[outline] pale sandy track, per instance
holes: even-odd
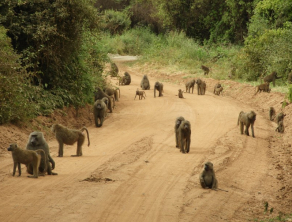
[[[4,158],[0,161],[1,177],[0,188],[2,192],[0,196],[0,221],[140,221],[237,221],[244,221],[248,219],[236,217],[237,211],[241,210],[247,201],[253,198],[258,188],[269,182],[268,169],[269,160],[266,155],[268,145],[267,139],[271,127],[266,119],[258,115],[255,128],[256,138],[240,135],[236,124],[238,115],[241,110],[248,111],[252,109],[228,97],[218,97],[209,92],[204,96],[197,96],[196,89],[194,94],[184,93],[185,99],[178,99],[176,95],[178,89],[184,87],[164,82],[164,96],[159,98],[153,98],[153,86],[156,79],[150,78],[151,90],[146,92],[147,96],[145,100],[134,100],[135,90],[140,84],[142,73],[131,73],[132,83],[128,86],[121,86],[121,97],[114,112],[108,116],[102,128],[89,127],[91,143],[91,147],[83,146],[83,157],[77,158],[69,156],[76,153],[76,146],[65,146],[63,159],[56,157],[58,144],[54,141],[49,142],[52,155],[56,163],[56,171],[60,175],[42,177],[35,179],[26,178],[25,168],[21,177],[12,177],[12,161],[10,157]],[[192,123],[192,138],[190,154],[182,154],[175,148],[174,127],[175,118],[182,115]],[[220,187],[230,192],[206,190],[200,188],[198,178],[203,165],[207,161],[213,161]],[[92,182],[82,181],[92,175],[97,178],[109,178],[115,181],[103,182]]]

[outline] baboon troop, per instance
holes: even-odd
[[[203,65],[201,65],[201,69],[204,71],[204,75],[208,75],[210,71],[211,70],[207,67]]]
[[[222,94],[223,88],[220,83],[217,83],[214,87],[214,91],[213,92],[214,94],[219,96],[220,94],[221,92]]]
[[[159,93],[159,95],[157,96],[162,97],[163,96],[162,91],[163,93],[163,84],[159,82],[156,82],[154,86],[154,99],[156,96],[156,89]]]
[[[146,99],[146,95],[145,91],[140,90],[142,91],[140,91],[137,87],[136,93],[134,99],[134,101],[137,95],[139,96],[139,100],[142,100],[144,96],[144,99]]]
[[[192,94],[194,90],[194,88],[196,81],[194,78],[193,80],[189,81],[186,83],[185,82],[186,92],[190,93],[190,89],[192,88]]]
[[[46,159],[47,160],[41,160],[41,162],[39,168],[39,172],[46,173],[46,171],[48,175],[57,175],[59,174],[55,173],[51,171],[55,168],[55,162],[51,156],[50,154],[49,147],[45,139],[42,132],[38,132],[34,131],[36,132],[32,132],[29,136],[28,142],[26,146],[26,150],[31,150],[36,151],[40,149],[44,151]],[[32,164],[28,164],[27,167],[27,171],[29,174],[33,174],[33,168]]]
[[[181,124],[185,119],[183,119],[185,118],[181,116],[177,118],[176,117],[175,124],[174,128],[175,134],[176,147],[179,148],[179,131],[178,131]]]
[[[55,136],[59,144],[58,158],[59,157],[63,157],[63,144],[72,145],[76,142],[77,142],[77,148],[76,155],[70,155],[73,156],[82,156],[82,146],[85,140],[85,136],[83,132],[84,130],[87,132],[88,144],[89,147],[90,143],[89,134],[86,127],[84,127],[80,130],[73,129],[69,129],[66,127],[60,124],[54,124],[51,129],[54,134],[55,132]]]
[[[18,168],[19,176],[21,176],[21,164],[25,164],[26,166],[31,165],[32,165],[33,170],[32,175],[33,173],[33,176],[29,176],[27,177],[34,178],[38,178],[38,169],[40,164],[41,156],[36,152],[32,150],[25,150],[18,147],[17,144],[10,144],[9,148],[7,150],[12,152],[13,164],[14,162],[13,171],[13,176],[15,176],[16,168],[17,166]]]
[[[276,113],[275,109],[272,107],[270,107],[269,112],[269,117],[272,122],[275,118],[276,114]]]
[[[101,127],[103,124],[105,116],[106,118],[107,112],[107,106],[104,100],[96,100],[94,104],[93,110],[94,116],[95,126],[97,127]],[[105,96],[106,101],[108,101],[108,100]]]
[[[183,96],[183,92],[180,88],[178,91],[178,97],[181,98],[185,98]]]
[[[275,72],[273,72],[269,75],[265,77],[264,76],[264,80],[263,78],[264,82],[268,82],[269,83],[273,82],[273,86],[275,87],[275,80],[278,79],[282,78],[282,76],[278,77],[277,74],[277,72],[273,71]]]
[[[256,90],[255,95],[259,92],[263,91],[264,92],[268,92],[268,94],[271,90],[269,87],[269,82],[264,82],[266,83],[261,84],[257,86],[256,85]]]
[[[131,81],[131,77],[129,73],[127,71],[126,73],[125,71],[124,76],[120,77],[119,80],[119,85],[130,85]]]
[[[211,162],[207,162],[204,164],[204,168],[202,172],[199,177],[200,183],[202,188],[218,189],[218,182],[216,178],[215,173],[213,168],[213,164]]]
[[[237,125],[240,125],[240,131],[242,135],[243,133],[244,127],[245,125],[245,131],[244,131],[247,136],[249,136],[249,128],[251,125],[252,135],[254,138],[254,123],[256,119],[256,113],[253,111],[247,112],[249,113],[244,113],[242,110],[239,114]]]
[[[120,90],[119,88],[115,88],[115,89],[110,87],[106,87],[104,90],[105,93],[109,96],[113,96],[115,100],[115,101],[119,101],[120,95]]]
[[[144,75],[141,81],[140,85],[143,90],[150,90],[150,83],[147,75]]]
[[[115,102],[113,97],[108,95],[102,91],[103,90],[99,87],[98,86],[95,90],[94,94],[95,98],[94,102],[95,101],[100,99],[104,99],[102,98],[107,97],[108,99],[108,108],[111,114],[113,111],[113,109],[115,105]]]
[[[185,120],[183,121],[182,121],[178,129],[178,139],[180,150],[180,152],[185,153],[189,153],[190,149],[191,137],[191,125],[189,121]]]
[[[110,76],[113,77],[114,77],[118,76],[119,70],[117,66],[114,62],[109,63],[111,64]]]
[[[206,85],[206,83],[200,79],[197,79],[196,84],[197,82],[197,89],[198,95],[205,95]]]

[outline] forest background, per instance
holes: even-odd
[[[9,122],[14,123],[28,120],[40,115],[48,115],[56,109],[72,105],[77,109],[87,104],[93,104],[93,93],[96,86],[102,86],[104,82],[102,74],[105,66],[109,61],[108,53],[126,55],[138,55],[142,57],[135,63],[150,64],[155,70],[166,66],[170,73],[182,72],[190,76],[198,76],[202,64],[212,67],[212,78],[223,79],[231,78],[237,81],[244,81],[254,85],[260,83],[260,78],[275,71],[282,77],[273,89],[286,93],[288,102],[292,101],[292,87],[287,82],[287,78],[292,69],[292,0],[123,0],[1,0],[0,5],[0,124]]]

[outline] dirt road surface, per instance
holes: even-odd
[[[246,221],[255,217],[248,203],[259,200],[269,199],[277,183],[270,170],[271,158],[268,154],[269,144],[268,139],[274,131],[274,126],[266,117],[258,113],[255,125],[255,138],[239,134],[237,119],[240,111],[249,111],[253,108],[227,96],[216,96],[209,91],[203,96],[198,96],[195,89],[194,94],[184,93],[185,99],[180,99],[176,96],[179,88],[184,89],[182,85],[163,81],[164,87],[163,97],[153,97],[153,88],[156,78],[150,77],[151,89],[146,91],[146,99],[134,99],[136,89],[139,88],[143,73],[131,73],[132,83],[127,86],[120,86],[121,96],[113,113],[109,114],[101,128],[96,128],[93,123],[89,127],[91,146],[83,145],[83,157],[71,157],[76,151],[76,145],[64,147],[64,158],[57,157],[58,145],[55,140],[49,141],[52,156],[56,163],[57,176],[47,176],[36,179],[27,178],[27,174],[23,165],[21,177],[12,177],[12,160],[10,154],[0,158],[0,174],[0,221],[71,221],[129,222],[180,221]],[[174,123],[177,116],[182,116],[189,120],[192,128],[190,154],[182,154],[175,146]],[[199,182],[199,175],[206,160],[213,163],[220,188],[229,192],[201,189]]]

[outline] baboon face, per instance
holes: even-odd
[[[204,166],[204,170],[207,171],[212,171],[213,169],[213,164],[210,162],[206,162]]]
[[[30,140],[30,142],[32,146],[38,146],[39,144],[39,139],[37,134],[32,134]]]
[[[248,114],[248,118],[252,121],[250,122],[254,122],[256,119],[256,113],[253,111],[252,111]]]
[[[15,144],[10,144],[10,145],[7,150],[10,151],[14,151],[14,149],[18,146]]]

